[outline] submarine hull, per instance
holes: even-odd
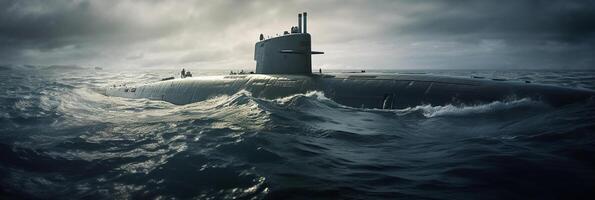
[[[297,75],[273,75],[252,74],[246,75],[209,76],[170,80],[134,86],[108,87],[105,95],[130,98],[145,98],[155,100],[161,100],[180,105],[201,101],[214,97],[224,95],[231,95],[243,90],[250,91],[254,97],[273,99],[310,91],[322,91],[327,97],[340,104],[353,107],[389,109],[396,109],[425,104],[437,105],[458,104],[475,104],[512,99],[528,98],[542,101],[554,106],[559,106],[593,99],[595,92],[591,90],[581,89],[575,89],[528,83],[446,77],[422,75],[391,75],[373,74],[359,75],[337,74]]]

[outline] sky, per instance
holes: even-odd
[[[274,36],[297,25],[297,13],[308,12],[308,31],[312,36],[312,49],[326,54],[313,56],[313,67],[327,69],[595,69],[595,0],[475,0],[425,1],[403,0],[285,0],[281,1],[207,0],[94,0],[1,0],[0,5],[0,65],[73,65],[123,69],[184,67],[198,69],[253,69],[255,65],[253,58],[254,45],[260,34]]]

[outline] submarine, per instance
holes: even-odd
[[[110,96],[132,98],[141,98],[166,101],[175,104],[182,105],[205,100],[222,95],[232,95],[243,90],[250,92],[254,97],[272,99],[313,91],[321,91],[328,98],[342,105],[359,108],[390,109],[400,109],[424,104],[437,105],[473,105],[498,101],[527,98],[544,102],[553,106],[560,106],[593,100],[595,91],[587,89],[569,88],[525,82],[518,82],[499,79],[483,79],[476,77],[467,78],[420,74],[353,73],[312,73],[311,55],[324,53],[311,50],[311,36],[307,31],[307,13],[298,13],[298,26],[293,26],[280,36],[265,38],[261,33],[259,40],[255,45],[254,56],[256,63],[255,73],[212,76],[202,76],[183,78],[167,78],[155,82],[135,85],[110,86],[105,89],[105,95]]]

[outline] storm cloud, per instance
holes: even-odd
[[[25,65],[81,65],[119,68],[140,67],[163,67],[190,66],[196,68],[252,68],[255,64],[253,60],[253,46],[260,33],[273,36],[297,24],[296,13],[307,11],[309,16],[308,30],[313,36],[313,50],[326,51],[325,55],[315,56],[312,63],[317,67],[329,68],[438,69],[489,69],[595,69],[595,1],[489,1],[354,1],[309,1],[305,0],[275,1],[139,1],[132,0],[114,1],[58,0],[54,1],[34,0],[7,0],[0,2],[0,64]]]

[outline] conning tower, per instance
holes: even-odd
[[[302,14],[298,14],[298,27],[291,27],[291,32],[285,31],[283,35],[276,37],[265,39],[261,33],[260,37],[260,41],[255,44],[255,49],[254,58],[256,62],[256,73],[261,74],[311,74],[311,54],[323,54],[323,52],[315,52],[311,50],[311,37],[309,33],[307,33],[307,13],[305,12]]]

